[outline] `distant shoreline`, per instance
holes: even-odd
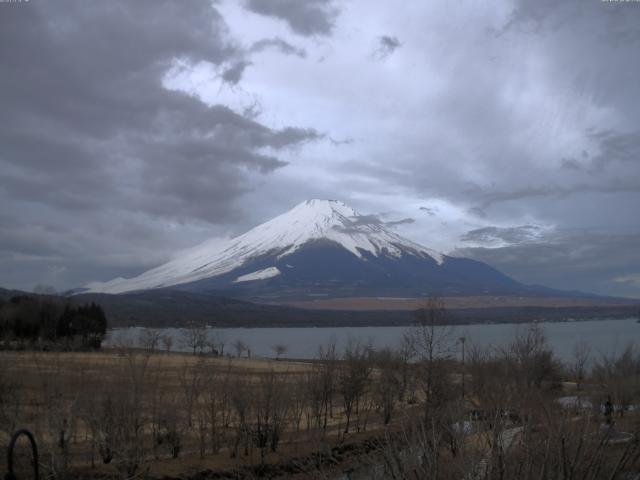
[[[230,326],[206,325],[207,328],[214,329],[222,329],[226,330],[237,329],[255,330],[262,329],[288,329],[292,328],[313,329],[357,328],[361,328],[414,327],[414,323],[407,324],[351,325],[311,325],[289,326],[272,326],[268,325],[252,326]],[[606,321],[612,321],[635,320],[635,317],[599,317],[572,319],[548,320],[542,319],[532,321],[535,323],[540,323],[544,324],[597,322]],[[476,322],[454,323],[438,324],[437,327],[445,327],[450,326],[457,327],[485,325],[521,325],[531,323],[527,321],[506,321],[502,322]],[[115,326],[107,329],[108,332],[115,332],[135,328],[143,329],[155,327],[137,326]],[[158,327],[159,330],[172,329],[185,329],[189,326],[167,326],[165,327]],[[285,357],[289,360],[291,358]]]
[[[175,290],[153,290],[120,295],[98,294],[83,294],[65,298],[73,303],[95,303],[103,306],[110,327],[128,327],[177,328],[189,325],[209,325],[221,328],[296,327],[345,327],[410,326],[415,322],[415,311],[424,305],[424,298],[353,297],[303,301],[294,300],[266,303],[254,303],[256,299],[240,299],[211,294],[204,294]],[[485,324],[522,323],[534,321],[558,322],[576,320],[637,318],[640,311],[640,300],[603,297],[563,297],[541,296],[535,297],[514,296],[479,295],[475,296],[443,297],[449,324]],[[16,294],[30,294],[0,289],[0,296],[7,299]]]
[[[204,324],[217,328],[314,328],[411,326],[415,320],[414,311],[352,311],[285,309],[277,315],[278,311],[265,310],[264,315],[259,312],[227,312],[224,318],[208,319],[204,316],[184,317],[184,321],[160,321],[156,318],[152,321],[127,321],[116,316],[114,312],[108,313],[112,327],[182,328],[194,323]],[[450,325],[499,324],[538,322],[574,322],[594,320],[614,320],[636,318],[639,306],[626,306],[596,307],[508,307],[486,308],[452,309],[447,310]]]

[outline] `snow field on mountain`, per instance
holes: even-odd
[[[363,216],[342,202],[333,200],[309,200],[299,204],[292,209],[256,227],[241,235],[226,241],[209,240],[168,262],[131,279],[119,278],[106,282],[94,282],[85,286],[85,292],[122,293],[132,291],[159,288],[188,283],[221,275],[230,272],[263,255],[274,254],[280,259],[287,256],[311,242],[322,240],[334,241],[360,259],[365,251],[375,256],[384,255],[394,257],[409,255],[433,259],[441,265],[444,255],[402,237],[379,221],[372,221],[370,216]],[[237,277],[235,282],[259,280],[280,275],[278,268],[272,267]]]

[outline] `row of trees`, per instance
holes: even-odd
[[[251,357],[251,347],[243,340],[239,338],[229,343],[221,332],[209,328],[205,325],[191,325],[182,329],[180,335],[175,338],[170,334],[162,334],[161,330],[150,328],[143,328],[140,332],[137,339],[137,346],[153,353],[162,349],[167,353],[178,347],[196,354],[207,354],[216,357],[224,357],[226,348],[226,355],[231,357],[232,353],[238,358],[244,356]],[[276,360],[288,352],[288,345],[282,342],[277,342],[271,348]],[[114,342],[121,346],[129,346],[125,340],[119,339]]]
[[[94,303],[75,306],[64,300],[55,297],[22,295],[13,297],[5,302],[0,302],[0,343],[8,347],[14,347],[23,348],[27,346],[44,348],[61,345],[66,348],[99,349],[107,329],[107,320],[102,307]]]
[[[430,383],[427,372],[419,378],[432,394],[424,397],[422,421],[416,421],[415,417],[403,417],[400,428],[387,433],[381,447],[382,456],[368,459],[374,473],[382,464],[386,478],[399,479],[411,478],[518,479],[544,480],[551,479],[634,479],[640,472],[640,418],[637,411],[640,405],[640,352],[631,345],[618,355],[594,358],[585,363],[585,349],[577,348],[573,359],[564,364],[554,358],[542,330],[534,325],[520,331],[508,348],[496,350],[471,347],[464,370],[458,365],[459,373],[467,376],[466,394],[463,398],[460,383],[451,381],[451,375],[433,375],[441,368],[432,366]],[[612,406],[613,413],[607,414],[606,404]],[[559,399],[574,399],[566,405]]]
[[[233,361],[221,362],[204,355],[181,359],[176,365],[174,358],[131,350],[123,350],[115,365],[103,366],[99,374],[91,366],[76,362],[72,373],[64,363],[64,357],[33,357],[37,365],[37,389],[23,383],[19,374],[11,376],[12,370],[0,377],[0,424],[6,425],[7,433],[20,424],[32,428],[40,441],[46,465],[53,478],[65,478],[75,462],[100,462],[115,466],[124,479],[138,474],[149,462],[162,457],[177,458],[186,453],[201,456],[222,454],[232,457],[251,457],[263,466],[268,454],[278,450],[282,441],[325,443],[328,437],[362,430],[382,421],[383,401],[387,404],[398,396],[384,384],[374,381],[377,352],[353,343],[340,357],[333,344],[322,348],[317,363],[302,371],[294,372],[274,370],[250,371]],[[28,391],[31,396],[28,409],[22,402]],[[387,407],[385,422],[392,420]]]

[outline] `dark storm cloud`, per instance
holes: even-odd
[[[269,146],[275,149],[279,149],[309,142],[319,140],[325,138],[325,135],[320,133],[313,129],[306,129],[290,127],[275,132],[269,139]]]
[[[261,52],[270,49],[274,49],[286,55],[294,55],[302,58],[306,58],[307,54],[305,49],[296,47],[282,39],[274,36],[273,38],[263,39],[253,43],[249,49],[249,53]]]
[[[640,131],[624,132],[619,132],[608,130],[598,130],[600,131],[589,132],[588,137],[598,146],[594,155],[584,150],[578,157],[570,158],[563,158],[561,161],[561,167],[568,170],[586,172],[596,176],[603,173],[610,169],[614,170],[625,164],[632,164],[640,161]]]
[[[426,207],[422,206],[423,207],[419,207],[419,210],[424,211],[430,216],[435,216],[436,214],[436,209],[430,207]]]
[[[591,32],[596,33],[601,38],[605,37],[609,40],[618,43],[640,42],[640,33],[634,19],[636,5],[632,2],[610,2],[606,1],[594,2],[585,2],[581,0],[568,0],[561,2],[555,2],[551,0],[539,0],[534,2],[526,0],[513,1],[514,5],[510,20],[503,28],[503,32],[514,29],[530,33],[541,33],[546,29],[556,31],[563,28],[575,29],[584,26],[584,22],[592,22],[596,20],[599,26]]]
[[[251,62],[243,60],[235,62],[230,66],[224,70],[221,76],[223,80],[227,83],[231,85],[235,85],[239,83],[246,68],[251,65]]]
[[[188,62],[206,61],[216,66],[232,65],[223,74],[227,82],[237,84],[247,64],[228,31],[223,19],[209,1],[193,1],[187,5],[174,1],[99,2],[70,0],[3,5],[0,17],[0,57],[4,63],[0,81],[0,209],[7,219],[0,240],[0,251],[14,263],[41,250],[42,268],[54,268],[49,253],[55,249],[57,263],[64,264],[73,255],[101,255],[115,247],[95,243],[100,241],[93,233],[101,222],[121,223],[138,214],[166,222],[223,222],[237,219],[236,197],[252,188],[251,176],[267,174],[287,164],[266,150],[281,151],[323,137],[314,130],[294,127],[272,129],[225,106],[208,106],[193,96],[163,88],[163,79],[175,59]],[[144,225],[146,250],[162,236],[151,236],[156,228],[140,219],[126,224]],[[56,222],[65,224],[65,230],[54,235],[43,232]],[[77,251],[75,244],[82,241],[94,247]],[[31,227],[20,226],[20,219],[28,214]],[[14,279],[8,272],[0,277],[0,284]],[[135,259],[133,265],[147,264],[148,257]],[[112,228],[102,235],[116,242]],[[38,257],[29,257],[30,264],[36,269]],[[41,240],[35,241],[22,241],[32,235]],[[129,233],[119,231],[122,240]],[[58,244],[47,248],[47,242]]]
[[[539,198],[564,198],[576,195],[581,195],[591,193],[609,194],[622,193],[636,193],[640,192],[640,174],[633,174],[626,178],[614,177],[606,180],[601,183],[591,182],[583,182],[568,186],[562,185],[547,185],[527,187],[520,189],[508,191],[494,191],[477,188],[470,190],[475,198],[479,199],[480,203],[474,207],[475,211],[480,212],[484,212],[488,207],[506,202],[517,201]]]
[[[378,38],[378,45],[376,49],[373,54],[373,58],[379,60],[383,60],[395,52],[398,48],[402,46],[400,42],[397,37],[384,35]]]
[[[366,215],[362,215],[355,217],[351,217],[349,220],[353,226],[372,225],[382,225],[385,223],[381,220],[379,215],[371,214]]]
[[[349,145],[353,144],[355,140],[353,138],[349,137],[340,139],[336,139],[332,137],[329,137],[329,140],[332,145],[338,147],[344,145]]]
[[[630,289],[640,270],[631,239],[640,229],[640,132],[640,64],[635,61],[640,43],[640,8],[631,2],[509,0],[500,4],[469,2],[453,10],[438,2],[407,2],[401,9],[355,0],[338,12],[339,3],[326,0],[242,0],[243,9],[209,0],[171,1],[34,0],[0,5],[0,284],[76,286],[90,280],[138,273],[167,259],[170,253],[215,235],[230,235],[261,222],[310,196],[345,199],[363,211],[382,211],[390,204],[400,218],[421,212],[414,224],[397,227],[416,240],[448,252],[466,230],[465,245],[510,244],[498,249],[468,248],[466,253],[507,266],[525,281],[529,267],[534,281],[564,288],[593,274],[594,291],[609,292],[611,284]],[[552,260],[573,251],[575,262],[584,261],[584,271],[575,266],[562,278]],[[624,254],[605,249],[607,240],[628,254],[628,264],[611,280]],[[538,239],[520,241],[532,224],[545,226]],[[375,49],[391,54],[388,64],[371,61]],[[372,225],[394,224],[380,215],[362,220]],[[570,228],[582,229],[583,235],[556,233]],[[600,264],[582,252],[601,254]],[[286,34],[285,28],[308,38]],[[612,268],[604,268],[610,255]]]
[[[424,62],[432,62],[437,83],[435,100],[425,101],[424,111],[437,121],[412,126],[423,138],[398,130],[399,141],[380,158],[369,157],[353,165],[352,175],[365,175],[383,189],[397,188],[411,198],[444,199],[446,203],[465,212],[463,216],[471,224],[514,225],[506,229],[488,226],[466,234],[466,241],[513,244],[503,248],[465,248],[464,254],[514,272],[525,281],[531,271],[531,281],[567,289],[574,283],[589,291],[640,296],[640,290],[616,290],[616,284],[628,287],[640,270],[638,239],[640,217],[635,211],[640,203],[640,96],[638,86],[640,64],[635,60],[640,42],[640,8],[632,2],[537,1],[517,0],[507,5],[506,21],[497,21],[498,15],[484,20],[472,13],[451,23],[465,26],[463,33],[454,27],[439,32],[435,46],[425,46]],[[528,221],[563,228],[585,228],[583,234],[549,240],[545,231],[542,242],[521,226]],[[409,31],[401,32],[408,52],[415,40]],[[612,280],[617,269],[626,272],[617,283]],[[611,236],[595,233],[606,225]],[[387,159],[392,154],[394,161],[391,167]],[[425,244],[430,233],[425,229]]]
[[[640,234],[615,234],[572,231],[561,231],[535,242],[525,242],[500,248],[473,247],[469,248],[458,248],[453,254],[477,259],[486,262],[519,280],[526,279],[526,283],[537,284],[568,290],[578,289],[583,291],[614,295],[640,297],[640,285],[634,281],[640,277]]]
[[[332,31],[336,19],[338,14],[338,10],[333,4],[332,0],[245,0],[245,6],[249,10],[262,15],[278,18],[286,22],[293,31],[303,36],[320,35],[329,35]]]
[[[371,214],[366,215],[361,215],[349,218],[349,226],[334,227],[335,229],[345,233],[360,233],[368,231],[362,227],[377,227],[381,226],[388,227],[392,227],[405,224],[411,224],[415,222],[415,219],[411,218],[406,218],[397,220],[385,221],[381,219],[381,215]]]
[[[56,256],[62,253],[61,246],[51,241],[52,237],[58,237],[61,232],[57,231],[49,226],[39,225],[18,224],[13,218],[7,216],[3,219],[5,222],[10,220],[14,221],[13,228],[4,228],[0,230],[0,258],[11,255],[32,256]],[[7,222],[2,225],[9,225]]]
[[[499,227],[491,226],[472,230],[461,236],[461,240],[465,242],[470,242],[484,244],[489,244],[499,240],[511,244],[518,244],[531,241],[537,238],[541,232],[541,227],[534,225],[525,225],[516,227]]]
[[[381,215],[370,214],[368,215],[361,215],[350,219],[352,224],[354,227],[366,225],[371,225],[392,226],[397,225],[414,223],[416,219],[410,218],[406,218],[398,220],[386,221],[380,219]]]
[[[389,226],[393,226],[407,224],[411,224],[415,223],[415,219],[411,218],[405,218],[395,221],[390,221],[385,223],[385,225]]]
[[[226,38],[224,22],[208,2],[195,3],[183,11],[177,2],[141,2],[105,3],[69,2],[65,5],[36,3],[3,11],[0,47],[8,74],[0,79],[3,125],[0,155],[8,186],[22,179],[21,192],[35,201],[47,194],[38,177],[65,180],[67,191],[84,193],[88,181],[96,197],[122,194],[132,180],[136,188],[149,171],[154,171],[157,183],[166,185],[164,197],[191,200],[192,188],[176,182],[176,178],[200,175],[216,200],[234,197],[243,181],[243,171],[250,168],[266,173],[285,164],[275,158],[260,154],[257,149],[270,146],[281,149],[307,139],[307,134],[291,134],[299,129],[272,130],[223,106],[208,107],[196,99],[161,87],[162,77],[174,57],[187,57],[219,64],[233,58],[236,53]],[[240,61],[227,76],[228,81],[235,82],[246,64]],[[49,76],[46,88],[41,88],[43,75]],[[217,212],[211,211],[206,220],[216,220]],[[146,18],[145,22],[134,22],[134,18]],[[226,206],[218,203],[221,213]],[[87,202],[97,201],[87,195]]]
[[[443,34],[440,41],[448,45],[443,59],[436,50],[434,63],[451,69],[433,107],[439,123],[425,133],[428,156],[418,155],[399,145],[393,170],[382,162],[364,161],[354,167],[374,177],[426,196],[445,198],[458,203],[469,203],[480,211],[490,206],[495,207],[491,213],[500,213],[500,204],[517,200],[529,201],[546,197],[565,197],[584,192],[604,193],[637,191],[640,168],[640,136],[637,131],[640,97],[637,86],[640,64],[630,61],[636,54],[638,44],[621,42],[619,38],[638,38],[640,34],[640,9],[631,4],[575,1],[561,2],[549,1],[533,2],[524,0],[513,2],[513,13],[505,24],[496,28],[500,35],[488,33],[470,42],[467,36]],[[559,144],[572,117],[571,108],[577,101],[591,108],[614,112],[615,126],[598,123],[596,118],[581,132],[570,132],[575,144],[567,147],[571,155],[560,153],[554,158],[540,147]],[[537,81],[543,88],[525,92],[522,87],[533,77],[520,77],[520,70],[531,69],[531,75],[544,73]],[[535,111],[536,104],[551,102],[550,97],[558,106],[552,111]],[[518,102],[526,99],[526,111],[520,112]],[[471,179],[460,173],[468,170],[475,172]],[[540,71],[531,65],[544,65]],[[468,188],[476,182],[479,188]]]
[[[623,123],[625,129],[638,129],[635,119],[640,103],[640,98],[636,95],[637,85],[638,63],[630,61],[640,44],[640,11],[634,2],[584,2],[580,0],[570,0],[565,2],[516,0],[510,21],[504,27],[504,34],[525,32],[524,38],[540,38],[549,40],[547,55],[550,67],[556,69],[559,75],[558,80],[571,86],[576,92],[583,93],[597,106],[612,108]],[[616,130],[611,124],[590,126],[596,131]]]

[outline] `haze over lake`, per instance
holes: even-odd
[[[352,339],[371,344],[378,348],[398,346],[409,327],[312,327],[308,328],[226,328],[213,330],[226,340],[225,352],[233,353],[232,343],[240,338],[250,348],[252,356],[274,356],[272,346],[278,343],[287,345],[288,350],[285,356],[291,358],[309,359],[317,355],[319,345],[325,345],[332,340],[336,341],[338,352],[342,351],[347,342]],[[591,347],[592,358],[621,352],[628,344],[638,345],[640,341],[640,325],[635,318],[619,320],[597,320],[566,322],[541,322],[551,347],[561,360],[566,361],[570,359],[576,344],[584,341]],[[518,329],[526,329],[528,324],[471,324],[452,327],[436,327],[450,329],[450,354],[460,355],[459,337],[465,336],[467,348],[473,345],[498,348],[506,347],[511,341]],[[135,344],[143,328],[134,327],[110,330],[104,345],[113,346],[126,342]],[[173,350],[186,351],[190,348],[182,344],[182,328],[161,329],[161,334],[174,337]]]

